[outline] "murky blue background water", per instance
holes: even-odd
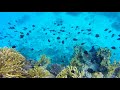
[[[45,54],[52,58],[52,63],[63,63],[68,64],[73,53],[73,48],[76,44],[80,45],[84,42],[83,46],[86,50],[90,50],[92,46],[101,47],[108,47],[112,52],[112,54],[111,61],[115,60],[119,61],[120,59],[120,53],[119,55],[120,49],[120,13],[118,12],[0,12],[0,47],[4,47],[5,46],[10,47],[14,47],[25,56],[28,60],[31,59],[38,60],[40,57],[40,55]],[[115,49],[110,48],[115,46]]]

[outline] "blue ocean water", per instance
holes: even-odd
[[[118,12],[0,12],[0,47],[4,47],[5,46],[9,47],[13,47],[15,48],[29,60],[31,59],[35,60],[39,60],[40,56],[40,55],[45,54],[51,58],[51,62],[54,63],[63,63],[68,64],[72,56],[74,51],[73,48],[76,44],[80,46],[83,42],[84,44],[85,45],[81,45],[87,50],[90,50],[93,45],[97,48],[101,47],[105,47],[109,48],[112,52],[112,54],[111,61],[115,60],[120,61],[120,54],[119,56],[120,48],[120,13]]]

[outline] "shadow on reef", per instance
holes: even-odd
[[[15,49],[6,47],[0,48],[0,78],[119,78],[120,76],[120,63],[114,61],[114,63],[112,63],[110,62],[111,52],[108,48],[103,48],[95,49],[94,46],[92,47],[90,51],[85,50],[82,46],[76,45],[74,48],[74,52],[72,57],[68,66],[67,66],[60,64],[54,63],[56,64],[51,63],[51,59],[45,55],[41,55],[39,60],[38,61],[34,60],[28,60],[21,54],[17,51]]]

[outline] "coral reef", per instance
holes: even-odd
[[[89,55],[87,54],[89,53],[83,53],[88,51],[86,51],[81,47],[77,45],[74,47],[74,52],[73,57],[70,62],[70,65],[73,66],[77,67],[78,70],[81,71],[86,68],[83,67],[87,66],[88,63],[89,63],[90,59]],[[87,60],[88,62],[86,62]]]
[[[32,78],[53,78],[55,76],[53,75],[43,67],[39,66],[35,66],[33,69],[29,69],[28,71],[28,75]]]
[[[57,76],[58,73],[63,70],[64,67],[62,65],[58,64],[52,64],[48,66],[47,70],[54,75]]]
[[[93,49],[95,48],[93,46],[92,49],[93,50],[87,51],[82,47],[78,45],[77,44],[74,48],[74,52],[70,62],[68,66],[64,66],[61,64],[55,64],[51,63],[50,58],[45,55],[41,55],[40,60],[37,61],[33,60],[26,60],[26,58],[17,51],[15,49],[6,47],[2,48],[0,48],[0,78],[120,78],[120,62],[116,62],[115,59],[113,63],[110,62],[111,52],[108,48],[100,48],[97,50]]]
[[[80,73],[76,67],[74,66],[68,66],[60,72],[56,77],[57,78],[78,78],[83,76],[84,74],[84,72]]]
[[[41,55],[40,60],[38,60],[35,64],[35,66],[42,66],[46,68],[48,65],[49,63],[50,65],[50,58],[49,58],[45,55]]]
[[[8,78],[12,78],[17,77],[15,78],[20,77],[25,77],[23,76],[27,73],[26,72],[23,68],[24,64],[25,66],[24,60],[25,62],[25,57],[20,54],[20,53],[15,50],[11,48],[3,47],[5,48],[0,48],[0,76],[3,77]]]
[[[99,50],[97,52],[97,56],[102,60],[110,60],[111,54],[111,53],[110,49],[106,48],[99,48]]]
[[[92,78],[103,78],[105,76],[100,72],[96,72],[92,74]]]
[[[120,67],[117,67],[115,70],[114,75],[116,78],[120,78]]]

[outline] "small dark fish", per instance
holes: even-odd
[[[65,30],[60,30],[61,32],[65,32]]]
[[[80,32],[76,33],[79,34],[80,34]]]
[[[77,41],[79,39],[73,38],[73,41]]]
[[[63,39],[62,44],[64,44],[64,40]]]
[[[113,49],[116,49],[116,47],[114,46],[110,47]]]
[[[86,43],[81,43],[81,45],[84,45]]]
[[[109,30],[107,29],[103,30],[105,31]]]
[[[57,39],[60,39],[60,37],[57,37]]]
[[[108,33],[110,33],[112,31],[110,30]]]
[[[93,52],[96,51],[93,45],[92,48],[89,52]]]
[[[91,31],[91,29],[86,29],[89,31]]]
[[[114,35],[113,33],[111,37],[114,37],[115,33]]]
[[[116,39],[119,40],[120,40],[120,38]]]
[[[88,53],[85,49],[84,54],[88,55]]]
[[[50,42],[49,38],[48,41],[49,42]]]
[[[13,44],[12,48],[16,48],[15,44],[14,46]]]
[[[99,34],[97,34],[94,36],[98,38],[99,36]]]

